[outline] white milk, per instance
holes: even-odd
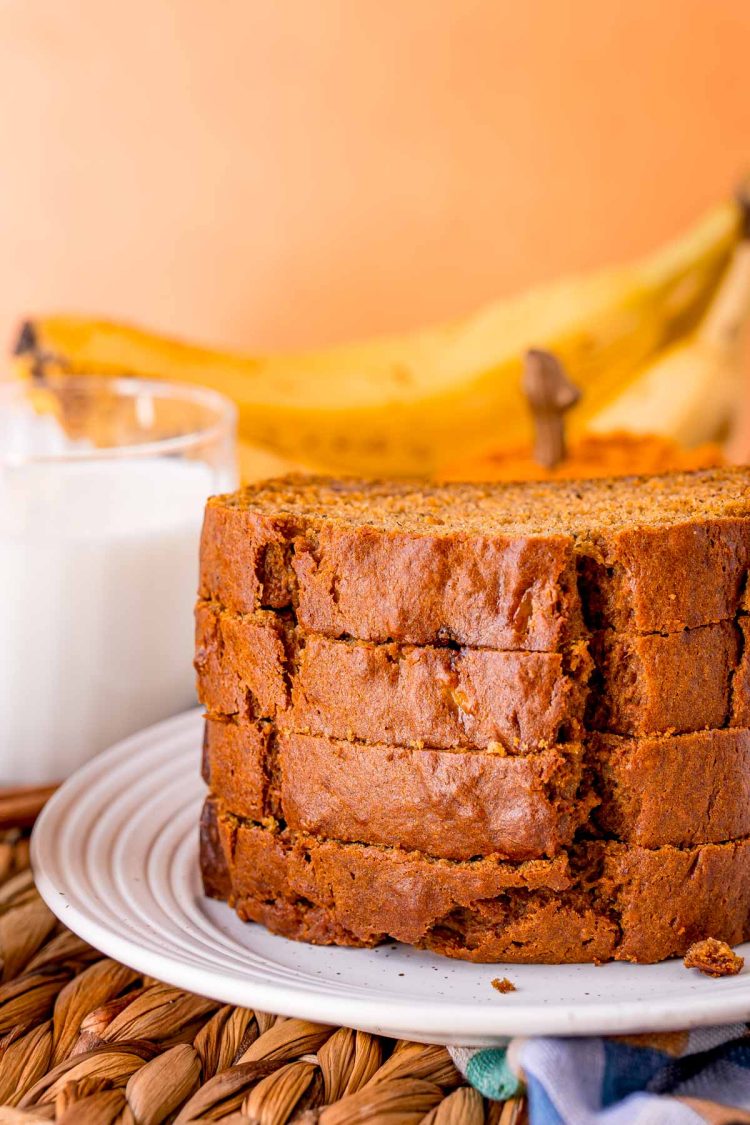
[[[167,458],[129,459],[38,463],[0,469],[0,784],[30,784],[60,779],[96,753],[122,737],[194,704],[194,678],[191,664],[199,534],[205,497],[226,485],[202,462]]]

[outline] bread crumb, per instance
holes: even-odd
[[[691,944],[684,958],[684,964],[686,968],[694,968],[705,974],[715,978],[739,974],[744,965],[744,958],[736,954],[727,943],[711,938],[707,939]]]
[[[507,978],[494,978],[491,982],[493,988],[497,991],[504,994],[516,991],[516,986]]]

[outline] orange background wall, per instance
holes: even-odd
[[[303,0],[0,0],[0,334],[5,342],[17,317],[29,311],[70,309],[130,318],[202,339],[256,347],[296,346],[388,330],[457,314],[488,298],[564,271],[637,254],[678,230],[731,186],[739,170],[750,168],[750,3],[743,0]]]

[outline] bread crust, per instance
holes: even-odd
[[[583,843],[572,860],[567,857],[512,865],[489,859],[467,862],[432,859],[420,853],[324,840],[238,820],[209,797],[202,818],[201,861],[206,892],[229,900],[242,919],[260,921],[287,936],[300,936],[289,919],[311,907],[314,915],[303,939],[336,943],[344,932],[351,942],[368,946],[392,938],[428,948],[449,956],[475,961],[576,962],[611,959],[653,962],[684,953],[693,942],[710,935],[734,945],[750,936],[747,904],[750,899],[750,840],[685,849],[666,847],[653,850],[606,841]]]

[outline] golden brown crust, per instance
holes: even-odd
[[[200,838],[199,842],[201,873],[204,891],[210,897],[231,902],[234,896],[233,885],[233,873],[231,867],[231,852],[227,846],[226,831],[222,831],[218,805],[215,800],[208,798],[203,805],[200,821]],[[278,879],[282,881],[285,877],[284,866],[280,865],[277,872]]]
[[[372,944],[390,937],[466,960],[552,962],[617,959],[651,962],[684,953],[693,942],[711,935],[735,945],[750,935],[747,904],[750,899],[750,839],[688,849],[668,847],[653,850],[604,841],[582,844],[571,867],[566,858],[511,865],[489,859],[467,862],[435,860],[415,852],[341,843],[262,827],[235,818],[210,798],[203,810],[204,837],[213,843],[201,853],[206,892],[213,894],[223,866],[230,870],[230,900],[241,917],[256,920],[266,907],[286,904],[302,911],[309,903],[331,932],[344,931],[360,944]],[[217,860],[213,839],[219,840],[221,854]],[[321,933],[319,941],[337,941]]]

